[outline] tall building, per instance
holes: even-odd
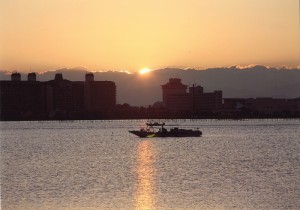
[[[72,108],[73,103],[72,96],[73,98],[72,91],[73,82],[63,79],[63,75],[60,73],[55,74],[55,79],[44,83],[43,85],[46,86],[46,93],[47,109],[50,114],[56,114],[53,112],[62,113],[69,113],[73,111]]]
[[[203,92],[203,87],[199,86],[194,86],[189,88],[189,93],[191,97],[193,110],[195,113],[203,111],[210,111],[217,112],[222,109],[222,91],[218,91],[210,92],[207,93]]]
[[[116,103],[116,87],[114,82],[108,81],[94,81],[94,75],[90,73],[87,73],[85,81],[76,81],[74,82],[64,79],[61,73],[56,73],[54,80],[43,82],[36,81],[36,73],[28,73],[28,81],[21,81],[21,76],[18,72],[11,75],[11,81],[0,81],[0,119],[3,120],[34,119],[63,118],[72,118],[77,117],[86,118],[94,118],[109,117],[114,110]]]
[[[31,73],[28,78],[28,81],[21,81],[21,77],[20,73],[13,73],[11,76],[11,81],[0,81],[0,119],[11,119],[30,118],[33,116],[41,116],[44,111],[42,93],[42,86],[41,82],[35,81],[33,78],[35,77],[35,73]]]
[[[168,83],[165,84],[161,86],[163,91],[163,103],[165,104],[166,108],[172,111],[185,111],[189,109],[190,107],[190,97],[188,93],[187,92],[187,85],[185,85],[181,83],[181,79],[177,78],[170,78]]]
[[[203,93],[203,87],[199,86],[195,86],[189,87],[189,92],[187,92],[187,85],[181,84],[181,79],[175,78],[171,78],[168,83],[162,85],[163,97],[163,103],[165,104],[166,108],[172,111],[189,111],[194,113],[206,111],[217,112],[222,108],[222,91],[216,91],[209,93]]]
[[[89,113],[94,113],[94,114],[106,116],[111,114],[116,104],[116,86],[114,82],[108,81],[95,81],[90,79],[90,77],[86,77],[86,81],[84,83],[84,103],[85,111]]]

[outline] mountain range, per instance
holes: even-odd
[[[278,69],[259,65],[244,67],[235,66],[218,68],[212,68],[203,70],[191,69],[169,68],[154,70],[147,74],[132,73],[117,71],[93,72],[96,81],[102,81],[106,80],[114,81],[117,87],[117,104],[127,103],[136,106],[144,106],[151,105],[158,101],[162,101],[162,92],[161,85],[167,83],[170,78],[178,78],[182,79],[182,83],[191,86],[194,84],[200,85],[204,88],[204,92],[211,92],[215,90],[223,90],[223,98],[255,98],[262,97],[285,98],[296,98],[300,97],[300,69],[294,69],[282,68]],[[83,68],[73,68],[71,69],[61,69],[53,71],[48,71],[37,74],[37,81],[46,81],[54,79],[55,73],[62,73],[64,78],[73,81],[83,81],[87,70]],[[1,80],[10,80],[10,76],[11,72],[4,71],[0,71],[0,76]],[[26,80],[26,74],[21,73],[22,80]]]

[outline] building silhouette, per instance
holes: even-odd
[[[223,108],[222,112],[231,116],[240,116],[244,115],[253,116],[259,116],[290,117],[295,117],[300,116],[300,98],[288,99],[281,99],[275,98],[266,97],[262,98],[223,98]]]
[[[92,73],[87,73],[84,81],[71,81],[64,79],[61,73],[56,73],[54,80],[44,82],[36,81],[36,73],[29,73],[26,81],[21,81],[21,77],[20,73],[13,73],[11,76],[11,81],[0,81],[0,116],[1,120],[39,119],[67,119],[78,118],[82,119],[105,118],[109,118],[113,113],[116,103],[116,86],[114,82],[110,81],[94,81],[94,77]]]
[[[181,83],[181,79],[177,78],[170,78],[168,83],[165,84],[161,86],[162,88],[163,103],[165,104],[166,108],[173,112],[180,111],[185,111],[190,109],[191,107],[191,100],[190,96],[187,92],[187,85],[185,85]]]
[[[84,81],[71,81],[64,79],[62,73],[56,73],[53,80],[42,82],[37,80],[37,75],[34,73],[28,73],[26,81],[21,79],[21,73],[12,73],[10,81],[0,81],[0,120],[51,120],[94,119],[141,119],[193,118],[254,118],[277,117],[300,117],[300,98],[290,99],[264,98],[222,98],[222,91],[204,92],[203,87],[193,85],[189,87],[181,82],[180,78],[170,78],[166,84],[161,85],[163,102],[147,107],[133,107],[128,104],[116,105],[116,86],[114,82],[110,81],[95,81],[93,73],[86,73]]]
[[[85,111],[88,113],[100,114],[105,115],[111,115],[114,108],[116,104],[116,87],[114,82],[108,81],[94,81],[94,76],[90,73],[86,75],[86,80],[84,83],[84,103]]]
[[[187,85],[181,84],[181,79],[177,78],[170,78],[168,83],[162,85],[163,102],[168,110],[175,112],[179,112],[188,111],[194,114],[205,111],[206,112],[219,112],[222,108],[222,91],[216,91],[207,93],[203,92],[203,87],[194,85],[191,87],[189,87],[189,91],[187,93]]]
[[[20,119],[21,117],[25,117],[31,115],[40,116],[43,112],[43,103],[42,88],[41,83],[34,80],[32,74],[28,76],[28,81],[21,81],[21,77],[20,73],[11,73],[11,81],[0,81],[0,113],[1,119]]]
[[[222,109],[222,91],[207,92],[203,92],[203,87],[201,86],[196,86],[196,88],[193,84],[193,87],[190,87],[189,90],[190,97],[192,97],[192,104],[194,112],[195,113],[204,112],[202,111],[209,112],[220,112]]]

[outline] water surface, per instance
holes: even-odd
[[[128,130],[137,128],[146,121],[75,121],[53,122],[1,122],[1,209],[165,209],[300,209],[300,120],[244,120],[240,121],[226,120],[189,120],[167,121],[168,124],[178,124],[186,128],[199,127],[203,134],[202,138],[162,138],[140,139],[129,133]]]

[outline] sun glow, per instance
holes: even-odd
[[[145,74],[149,73],[151,70],[148,68],[144,68],[140,70],[139,73],[140,74],[142,75]]]

